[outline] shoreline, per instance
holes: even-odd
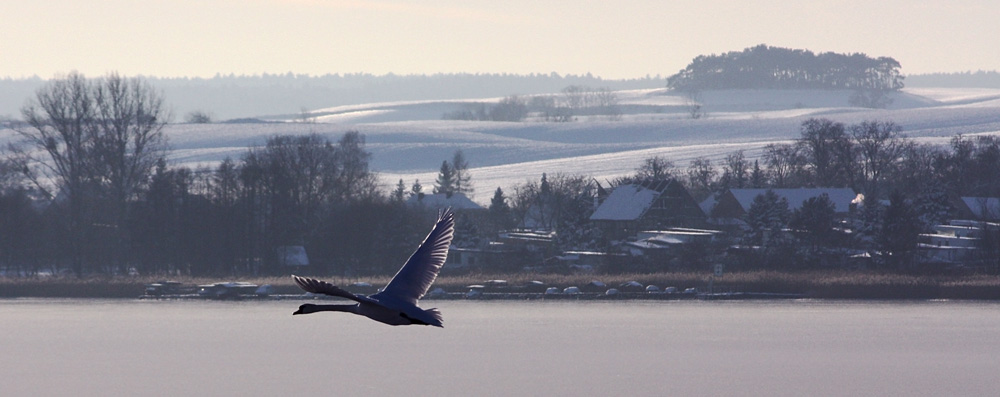
[[[477,300],[481,301],[502,300],[516,300],[521,301],[548,300],[563,301],[567,300],[584,301],[616,301],[639,300],[778,300],[809,299],[803,295],[792,294],[728,292],[712,293],[620,293],[613,295],[598,293],[549,294],[541,293],[506,293],[502,292],[471,294],[454,292],[424,296],[420,301],[463,300]],[[312,296],[304,294],[252,295],[243,295],[224,298],[214,298],[193,294],[181,294],[177,295],[141,295],[138,300],[260,300],[265,301],[298,300],[349,301],[343,298],[320,296]]]
[[[1000,275],[952,275],[922,276],[888,273],[830,271],[796,272],[752,271],[730,273],[717,277],[700,273],[604,274],[567,275],[530,273],[441,275],[430,290],[443,289],[436,294],[432,292],[423,299],[465,299],[470,290],[477,290],[480,299],[601,299],[616,300],[639,299],[690,299],[689,294],[680,292],[692,287],[704,297],[711,291],[716,298],[742,298],[774,296],[813,299],[896,300],[1000,300]],[[138,299],[145,296],[146,285],[165,280],[175,280],[185,287],[184,293],[164,293],[163,296],[197,295],[196,286],[228,281],[238,281],[271,286],[270,296],[304,297],[289,277],[180,277],[156,276],[125,277],[95,276],[82,278],[70,277],[0,277],[0,298],[121,298]],[[388,281],[389,277],[342,278],[317,276],[354,293],[370,294]],[[656,285],[661,291],[674,286],[678,293],[647,293],[642,289],[627,289],[621,285],[631,281],[643,286]],[[544,294],[546,288],[554,287],[560,290],[574,286],[580,288],[580,294]],[[600,297],[609,288],[620,289],[616,296]],[[595,280],[600,281],[604,286],[591,284]],[[360,281],[371,285],[358,285]]]

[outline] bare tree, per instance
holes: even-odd
[[[460,149],[455,151],[451,164],[454,172],[454,192],[466,194],[467,193],[472,193],[474,190],[471,184],[471,176],[468,170],[469,165],[463,153]]]
[[[687,176],[688,188],[695,200],[699,201],[703,200],[709,196],[714,188],[717,181],[718,172],[707,157],[702,157],[692,160],[687,170]]]
[[[621,120],[622,114],[617,95],[616,93],[608,88],[600,88],[594,92],[595,99],[597,108],[600,113],[608,117],[609,120],[616,121]]]
[[[586,105],[586,93],[590,88],[578,85],[566,86],[562,91],[563,97],[562,99],[565,106],[574,111],[581,109]]]
[[[706,114],[702,106],[702,99],[700,91],[693,89],[685,91],[684,95],[685,105],[687,107],[689,116],[692,119],[699,119],[705,116]]]
[[[812,118],[802,122],[800,144],[802,148],[803,154],[811,167],[814,185],[832,187],[849,186],[852,172],[848,169],[853,167],[853,156],[850,139],[846,132],[843,124],[826,119],[816,119]]]
[[[112,229],[113,240],[112,258],[115,266],[123,266],[127,235],[126,224],[129,202],[136,198],[136,194],[147,181],[158,160],[163,158],[166,147],[166,141],[163,131],[169,117],[163,105],[162,96],[147,83],[139,78],[126,79],[114,72],[95,81],[92,88],[96,115],[94,122],[94,160],[97,165],[96,174],[109,196],[110,211],[106,220]]]
[[[763,158],[772,187],[777,188],[784,188],[800,186],[803,181],[805,159],[800,150],[800,146],[785,144],[770,144],[765,147]]]
[[[670,179],[675,178],[676,170],[674,163],[662,156],[655,156],[644,159],[643,164],[636,169],[636,178],[640,180],[653,179],[651,180]]]
[[[721,163],[723,171],[720,182],[723,188],[743,188],[747,187],[748,183],[751,165],[745,156],[743,150],[738,150],[727,155]]]
[[[499,121],[516,122],[523,121],[528,114],[528,106],[526,100],[516,95],[511,95],[502,99],[494,106],[489,111],[489,119],[493,121]]]
[[[879,188],[885,178],[903,157],[911,144],[901,132],[902,128],[892,122],[864,121],[859,124],[851,125],[850,130],[858,151],[864,190],[866,198],[881,198]]]
[[[162,130],[169,117],[163,107],[161,95],[140,79],[126,79],[114,73],[90,82],[81,74],[74,72],[38,90],[34,99],[21,110],[29,128],[17,130],[23,141],[13,148],[20,167],[46,197],[53,198],[61,194],[68,206],[70,245],[73,269],[80,275],[83,271],[83,244],[89,224],[99,225],[112,230],[108,256],[119,265],[124,258],[125,223],[129,199],[134,199],[137,191],[147,180],[156,161],[161,158],[166,144]],[[95,203],[102,199],[104,211],[86,211],[88,199]],[[104,216],[85,220],[85,216]]]

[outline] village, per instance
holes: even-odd
[[[556,250],[556,235],[542,210],[531,210],[519,228],[500,232],[490,241],[477,247],[453,247],[448,260],[448,269],[473,269],[487,273],[503,271],[506,263],[525,263],[525,271],[601,273],[711,270],[714,265],[722,263],[733,269],[751,270],[768,266],[757,262],[765,258],[765,251],[776,250],[813,263],[801,264],[789,263],[790,269],[876,269],[880,253],[872,249],[877,245],[873,238],[854,237],[864,226],[864,197],[850,188],[732,189],[697,203],[682,184],[668,179],[620,185],[596,198],[594,210],[587,220],[611,243],[600,250],[574,249]],[[995,220],[1000,210],[1000,198],[955,197],[949,200],[954,209],[946,222],[933,225],[932,230],[918,234],[919,239],[912,249],[913,264],[903,270],[935,272],[982,270],[984,230],[995,231],[1000,225]],[[817,248],[802,245],[810,231],[784,227],[766,232],[765,240],[756,245],[746,244],[751,230],[746,218],[753,210],[754,200],[769,191],[788,203],[788,211],[801,211],[805,202],[825,196],[835,209],[828,241]],[[442,193],[411,199],[411,204],[436,208],[451,207],[467,218],[483,217],[489,210],[456,193],[449,198]]]

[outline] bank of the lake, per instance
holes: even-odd
[[[755,271],[728,273],[718,276],[701,273],[602,274],[561,275],[532,273],[447,275],[439,277],[433,287],[452,293],[468,292],[470,285],[484,285],[484,292],[506,293],[519,299],[523,298],[522,293],[540,293],[547,287],[564,288],[574,286],[584,289],[593,281],[599,281],[608,288],[616,288],[630,281],[635,281],[643,286],[654,285],[660,288],[675,287],[679,292],[692,287],[701,292],[734,292],[764,294],[785,294],[817,299],[917,299],[1000,300],[1000,276],[988,275],[949,275],[923,276],[903,274],[864,272],[791,272]],[[190,287],[224,281],[240,281],[260,285],[271,284],[273,294],[301,294],[289,277],[259,277],[255,278],[142,276],[138,277],[106,276],[75,277],[71,276],[37,276],[33,277],[0,277],[0,297],[123,298],[135,298],[144,294],[147,285],[163,280],[171,280]],[[374,292],[374,288],[385,284],[390,277],[364,277],[358,278],[320,277],[359,293]],[[491,286],[486,280],[506,280],[506,285]],[[370,283],[371,292],[363,287],[351,287],[357,283]],[[588,292],[602,292],[599,287],[592,286]]]

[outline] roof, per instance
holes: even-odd
[[[961,197],[961,199],[965,205],[969,208],[977,219],[995,219],[1000,218],[1000,199],[988,197]]]
[[[708,197],[698,204],[699,206],[705,214],[711,214],[718,201],[715,194],[710,194]]]
[[[458,210],[469,209],[476,209],[481,210],[485,208],[471,200],[462,193],[454,193],[449,197],[443,193],[423,195],[422,200],[415,195],[410,197],[406,202],[411,205],[421,204],[431,208],[441,209],[446,208],[450,208]]]
[[[607,220],[611,221],[620,220],[635,220],[640,218],[652,205],[654,201],[660,194],[660,192],[637,185],[623,185],[615,188],[591,216],[590,220]]]
[[[858,196],[851,188],[799,188],[797,189],[729,189],[733,196],[745,210],[749,209],[755,197],[759,195],[764,194],[767,190],[771,190],[779,196],[785,198],[788,202],[789,210],[795,210],[801,207],[802,203],[809,198],[817,197],[825,193],[827,194],[830,200],[835,206],[835,211],[839,213],[844,213],[848,211],[853,200]]]

